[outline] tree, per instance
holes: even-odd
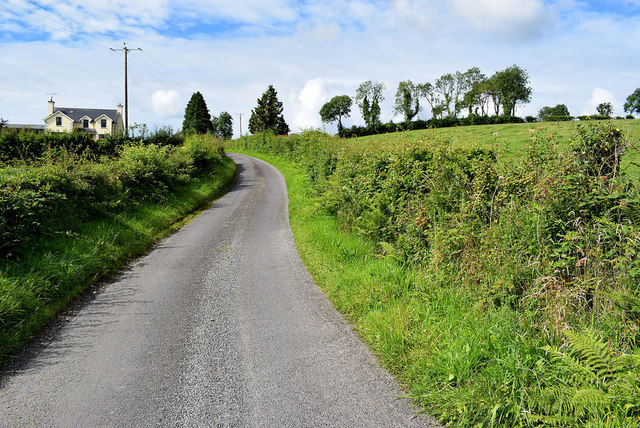
[[[380,104],[384,99],[382,93],[385,89],[384,83],[378,82],[366,81],[361,84],[356,91],[355,101],[362,113],[363,118],[367,127],[371,128],[375,128],[380,122],[379,118],[381,113]]]
[[[613,113],[613,108],[611,103],[610,102],[606,102],[604,103],[600,103],[597,107],[596,109],[599,115],[603,117],[610,117]]]
[[[502,104],[503,95],[500,89],[498,80],[497,73],[489,78],[484,84],[484,89],[488,97],[491,101],[494,107],[494,111],[496,116],[500,116],[500,108]]]
[[[528,87],[529,79],[527,72],[516,65],[514,65],[502,71],[496,72],[492,78],[494,87],[492,89],[497,97],[499,97],[503,108],[504,114],[514,116],[517,104],[529,102],[531,97],[532,89]]]
[[[441,96],[441,101],[439,106],[442,111],[446,111],[448,117],[455,117],[452,105],[454,103],[455,97],[456,80],[454,75],[448,72],[437,79],[434,86],[434,91]]]
[[[185,115],[183,123],[183,134],[204,134],[208,132],[213,132],[210,114],[205,101],[201,93],[198,91],[193,94],[185,110]]]
[[[252,112],[249,122],[249,131],[254,134],[271,130],[277,135],[287,135],[290,131],[289,127],[285,121],[283,115],[283,106],[277,97],[277,93],[272,84],[268,88],[257,101],[257,106]]]
[[[223,110],[218,117],[214,116],[212,119],[213,133],[219,138],[223,140],[227,140],[233,138],[233,119],[231,115],[227,112]]]
[[[421,109],[419,102],[419,99],[421,95],[420,85],[416,85],[410,80],[399,82],[395,98],[395,103],[394,112],[401,114],[404,116],[406,122],[410,121],[418,114]]]
[[[554,117],[570,117],[570,113],[566,105],[562,104],[559,104],[553,107],[546,106],[540,109],[538,116],[542,121],[551,119]]]
[[[6,120],[1,117],[0,118],[0,130],[4,127],[7,122],[7,120]]]
[[[441,106],[442,102],[435,90],[434,86],[428,82],[423,84],[418,85],[419,91],[421,96],[424,97],[431,108],[432,118],[438,118],[442,112]]]
[[[485,107],[488,101],[488,97],[484,90],[484,84],[488,78],[483,74],[478,67],[473,67],[462,74],[464,81],[463,85],[464,89],[464,93],[462,97],[461,104],[468,109],[468,115],[478,115],[478,110],[480,108],[483,116],[485,113]]]
[[[324,104],[319,113],[322,121],[324,123],[338,122],[338,130],[339,134],[343,130],[342,119],[350,116],[352,104],[352,100],[348,95],[334,96],[330,101]]]
[[[636,113],[640,113],[640,88],[637,88],[633,93],[628,96],[624,105],[624,111],[630,114]]]

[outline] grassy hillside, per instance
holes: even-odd
[[[580,121],[563,121],[559,122],[550,122],[467,126],[409,131],[390,134],[384,134],[361,137],[354,140],[362,144],[382,145],[414,142],[419,140],[428,141],[447,139],[456,144],[478,144],[494,146],[498,144],[509,154],[522,154],[525,147],[530,145],[531,136],[535,133],[553,136],[560,145],[567,144],[576,131],[578,126],[586,126],[588,122]],[[611,121],[616,127],[620,129],[632,139],[640,139],[640,119],[633,120],[615,120]]]
[[[346,314],[383,362],[406,384],[416,402],[450,426],[637,426],[640,406],[640,178],[618,171],[619,148],[625,146],[624,132],[602,122],[598,127],[585,129],[572,143],[557,140],[543,129],[526,130],[529,142],[517,153],[506,153],[499,147],[451,137],[457,133],[485,133],[487,128],[428,131],[445,133],[428,137],[418,132],[343,140],[312,132],[289,136],[257,135],[230,143],[235,149],[268,154],[287,176],[291,201],[291,220],[299,249],[312,275],[340,311]],[[493,132],[518,134],[511,125],[502,125]],[[622,153],[622,161],[635,152]]]

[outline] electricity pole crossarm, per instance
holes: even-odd
[[[128,111],[129,113],[128,104],[128,93],[127,70],[127,57],[129,51],[142,51],[141,47],[132,49],[127,47],[125,42],[123,44],[123,48],[117,49],[110,48],[110,50],[115,52],[118,51],[124,51],[124,79],[125,101],[125,114],[124,121],[125,135],[128,135]]]

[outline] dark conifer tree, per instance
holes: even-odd
[[[183,134],[204,134],[208,132],[213,132],[213,127],[210,114],[205,101],[201,93],[198,91],[193,94],[185,110],[185,115],[183,123]]]
[[[277,135],[287,135],[290,131],[289,127],[285,121],[283,115],[283,106],[277,97],[277,93],[273,85],[269,85],[268,89],[257,101],[257,106],[252,112],[249,122],[249,131],[254,134],[271,130]]]

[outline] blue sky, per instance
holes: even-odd
[[[533,90],[531,103],[518,108],[517,115],[536,115],[540,107],[565,103],[574,115],[593,113],[598,102],[613,102],[614,114],[621,115],[624,99],[640,85],[640,0],[598,1],[558,0],[383,0],[376,1],[198,0],[0,0],[0,76],[0,116],[14,123],[43,123],[49,93],[56,93],[54,99],[59,106],[111,108],[124,100],[122,53],[110,51],[123,45],[144,50],[129,55],[130,123],[146,123],[150,128],[167,125],[179,129],[187,101],[194,91],[202,92],[212,114],[228,111],[235,117],[236,134],[241,113],[245,132],[251,110],[268,85],[273,83],[284,105],[285,117],[293,131],[322,127],[317,111],[334,95],[354,95],[358,85],[365,80],[384,81],[386,88],[381,119],[393,120],[393,98],[399,81],[434,82],[440,75],[477,66],[488,76],[515,63],[528,72]],[[355,110],[346,125],[363,123]],[[429,117],[424,110],[419,117]]]

